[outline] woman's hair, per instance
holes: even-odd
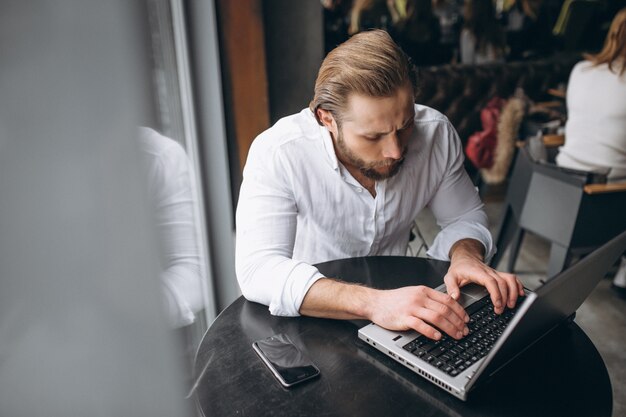
[[[414,97],[417,92],[417,77],[415,69],[406,55],[394,42],[388,33],[382,30],[372,30],[357,34],[330,52],[324,60],[319,70],[315,85],[313,99],[310,103],[309,107],[321,125],[317,112],[319,108],[329,111],[339,125],[347,105],[349,94],[356,94],[372,97],[390,97],[400,88],[407,86],[412,86]]]
[[[521,9],[525,15],[534,21],[536,21],[540,12],[542,0],[520,0]]]
[[[400,34],[410,42],[429,42],[436,41],[440,31],[439,26],[439,22],[433,13],[432,4],[432,0],[407,0],[406,5],[406,17],[399,22],[397,26]]]
[[[361,15],[369,10],[373,9],[376,6],[376,2],[373,0],[354,0],[350,12],[350,22],[348,32],[351,35],[358,33],[360,30],[360,23]]]
[[[406,7],[407,19],[420,23],[429,22],[429,21],[433,15],[432,6],[432,0],[408,0],[406,3]]]
[[[597,54],[593,55],[586,54],[585,58],[592,62],[595,67],[607,63],[610,71],[617,73],[621,76],[626,72],[626,8],[623,8],[617,13],[612,22],[606,38],[603,49]],[[616,64],[619,68],[613,69]]]
[[[476,40],[477,50],[485,52],[490,44],[496,51],[503,54],[505,45],[504,32],[497,20],[495,16],[495,9],[491,0],[466,0],[464,11],[464,27],[467,28]]]

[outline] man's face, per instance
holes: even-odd
[[[351,95],[348,100],[347,109],[343,115],[340,127],[334,121],[329,129],[333,134],[337,157],[344,165],[358,169],[366,177],[376,180],[380,180],[391,177],[398,172],[406,154],[409,140],[414,130],[414,106],[412,90],[409,86],[398,90],[393,96],[384,98],[376,98],[359,95]]]

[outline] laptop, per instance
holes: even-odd
[[[359,338],[442,389],[465,401],[470,391],[481,381],[487,380],[508,363],[556,327],[573,319],[577,309],[584,301],[620,255],[626,251],[626,231],[619,235],[534,291],[525,289],[525,296],[519,298],[515,309],[507,309],[500,315],[496,315],[486,290],[480,286],[470,285],[463,287],[460,301],[470,317],[470,334],[458,341],[446,335],[439,341],[434,341],[414,331],[402,332],[388,330],[371,323],[359,329],[358,334]],[[436,289],[445,293],[445,284]]]

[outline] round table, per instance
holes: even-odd
[[[467,403],[457,399],[359,340],[356,330],[368,322],[335,320],[304,317],[276,317],[271,315],[266,306],[250,302],[241,297],[222,312],[205,334],[197,352],[194,369],[198,382],[196,397],[199,407],[206,416],[510,416],[610,416],[612,412],[612,388],[605,364],[591,341],[575,323],[564,324],[534,345],[481,386],[472,392]],[[324,275],[381,288],[396,288],[409,285],[439,286],[449,263],[412,257],[367,257],[331,261],[317,266]],[[282,387],[251,348],[252,342],[278,333],[285,333],[321,370],[321,377],[287,389]]]

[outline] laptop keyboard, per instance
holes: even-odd
[[[465,309],[471,319],[468,323],[469,334],[460,340],[456,340],[445,334],[438,342],[421,335],[402,347],[421,359],[442,370],[452,376],[456,376],[488,353],[497,339],[503,332],[519,306],[525,297],[519,297],[515,307],[511,309],[506,308],[504,312],[499,315],[494,312],[492,303],[489,297],[486,297]]]

